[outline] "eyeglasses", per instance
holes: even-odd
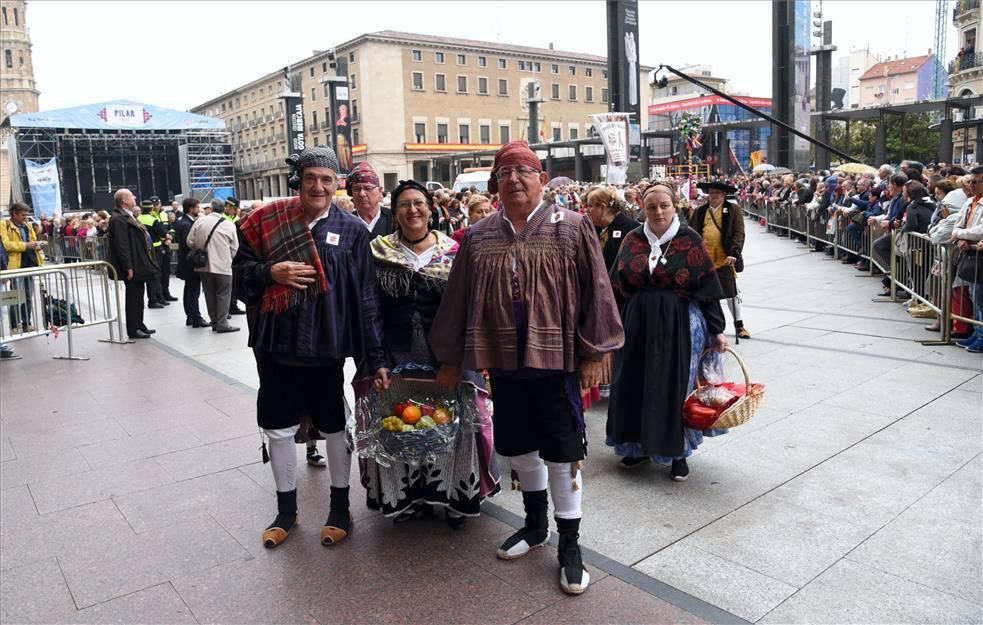
[[[525,166],[520,166],[513,168],[503,168],[498,170],[495,174],[496,180],[505,180],[511,178],[512,174],[514,173],[518,174],[520,178],[531,178],[537,176],[541,171]]]
[[[402,201],[397,203],[396,206],[399,209],[403,209],[412,207],[421,210],[428,208],[428,204],[426,200],[421,199],[417,199],[412,201]]]
[[[370,193],[379,187],[375,185],[358,185],[356,186],[352,186],[351,189],[352,194],[366,193]]]

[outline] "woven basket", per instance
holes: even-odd
[[[734,351],[728,347],[725,351],[729,353],[736,359],[742,370],[745,380],[746,393],[733,404],[723,411],[714,422],[710,429],[729,429],[739,426],[751,419],[764,397],[764,387],[760,385],[752,385],[748,369],[742,358]],[[702,386],[698,378],[696,386],[690,396],[696,393]]]

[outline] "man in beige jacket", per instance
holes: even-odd
[[[204,250],[207,255],[207,262],[204,267],[195,269],[200,275],[207,308],[213,331],[220,333],[237,332],[241,328],[232,326],[228,323],[232,286],[232,261],[238,249],[238,240],[235,225],[222,217],[222,213],[213,213],[197,218],[188,235],[188,247],[193,250]]]

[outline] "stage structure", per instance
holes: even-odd
[[[61,192],[61,210],[104,209],[114,190],[127,187],[141,200],[157,195],[166,203],[176,196],[193,196],[203,200],[232,196],[234,187],[232,148],[224,120],[130,101],[113,101],[72,108],[15,115],[5,120],[12,132],[10,147],[14,199],[24,201],[33,206],[28,168],[56,160]]]

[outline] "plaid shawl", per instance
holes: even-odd
[[[246,220],[240,223],[240,230],[245,240],[263,261],[271,264],[286,261],[301,262],[316,268],[317,276],[315,283],[303,291],[274,282],[264,290],[260,308],[261,312],[281,313],[310,299],[317,298],[327,291],[325,274],[298,196],[271,202],[252,212]]]

